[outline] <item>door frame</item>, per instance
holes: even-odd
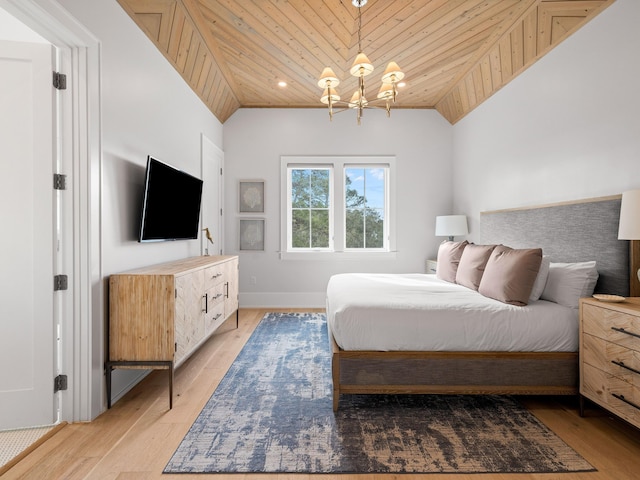
[[[59,393],[60,421],[91,421],[104,410],[104,287],[102,278],[100,209],[101,189],[100,61],[100,45],[97,39],[79,23],[55,0],[0,0],[0,6],[51,43],[58,49],[61,70],[66,73],[69,90],[59,95],[58,136],[56,147],[61,173],[67,175],[69,195],[63,200],[66,218],[63,227],[63,234],[72,241],[65,241],[62,247],[62,265],[57,265],[58,273],[66,273],[69,277],[69,289],[67,299],[56,306],[61,316],[59,358],[62,372],[68,375],[68,390]]]
[[[201,177],[206,183],[205,174],[206,169],[205,164],[209,155],[216,157],[219,161],[220,173],[216,176],[217,180],[216,187],[216,194],[218,198],[218,206],[220,211],[216,213],[217,217],[217,225],[214,226],[213,230],[214,241],[213,250],[210,254],[215,255],[224,253],[224,223],[223,215],[224,207],[223,202],[224,198],[223,191],[224,151],[221,149],[203,133],[201,133]],[[207,241],[206,237],[203,233],[201,236],[201,255],[205,255],[207,248]],[[209,225],[205,225],[204,210],[204,204],[201,210],[201,222],[202,228]]]

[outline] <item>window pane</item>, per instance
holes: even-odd
[[[291,203],[293,208],[308,208],[310,205],[310,187],[309,189],[311,173],[311,170],[295,169],[291,173]]]
[[[310,193],[311,199],[310,206],[313,208],[329,208],[329,170],[311,170],[310,181]]]
[[[310,240],[309,231],[310,229],[309,210],[292,210],[292,248],[309,248],[310,244]]]
[[[381,168],[370,168],[365,170],[366,196],[366,202],[368,207],[383,209],[385,204],[385,171]]]
[[[364,218],[362,210],[350,209],[346,211],[346,232],[345,244],[346,248],[364,248]]]
[[[365,198],[364,191],[365,170],[361,168],[347,168],[345,171],[345,204],[346,208],[359,207],[363,206]]]
[[[368,248],[382,248],[384,245],[384,215],[382,210],[367,208],[365,219],[366,230],[365,247]]]
[[[325,248],[329,247],[329,214],[328,210],[311,210],[311,248]]]

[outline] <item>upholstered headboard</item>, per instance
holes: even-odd
[[[629,257],[629,241],[617,240],[621,195],[563,203],[516,209],[482,212],[480,233],[482,244],[502,244],[515,248],[542,248],[544,255],[549,256],[552,262],[575,262],[596,260],[599,277],[595,292],[629,296],[629,274],[630,266]]]

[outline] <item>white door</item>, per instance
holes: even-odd
[[[53,274],[54,270],[54,212],[55,204],[53,187],[53,120],[52,45],[0,41],[0,152],[0,269],[0,363],[2,370],[0,385],[0,430],[55,423],[57,414],[54,402],[53,384],[55,371]]]
[[[222,254],[223,250],[222,213],[222,167],[224,154],[216,145],[203,134],[201,137],[202,141],[202,177],[203,181],[202,212],[202,228],[208,228],[213,239],[213,245],[206,237],[206,235],[202,235],[202,252],[203,256],[207,252],[211,255]]]

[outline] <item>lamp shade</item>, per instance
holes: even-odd
[[[640,240],[640,190],[633,190],[631,191],[627,191],[622,194],[622,199],[620,213],[618,239],[623,240]]]
[[[349,106],[352,108],[366,107],[368,103],[367,99],[364,97],[360,98],[360,93],[357,89],[352,96],[351,100],[349,102]]]
[[[350,70],[351,75],[358,77],[364,76],[368,75],[373,72],[374,68],[367,56],[363,52],[359,52]]]
[[[318,82],[318,86],[323,89],[329,87],[337,87],[340,82],[336,75],[330,67],[325,67]]]
[[[377,95],[378,100],[379,99],[393,99],[394,95],[394,89],[392,84],[387,83],[383,83]]]
[[[382,77],[382,83],[396,83],[403,79],[405,75],[400,69],[397,63],[392,61],[388,64],[386,69]]]
[[[329,99],[330,99],[332,103],[338,102],[340,100],[340,96],[337,93],[335,89],[331,88],[325,88],[323,93],[321,97],[321,102],[324,104],[329,104]]]
[[[467,220],[466,215],[450,215],[446,216],[437,216],[436,221],[435,236],[445,236],[450,237],[464,235],[468,234]]]

